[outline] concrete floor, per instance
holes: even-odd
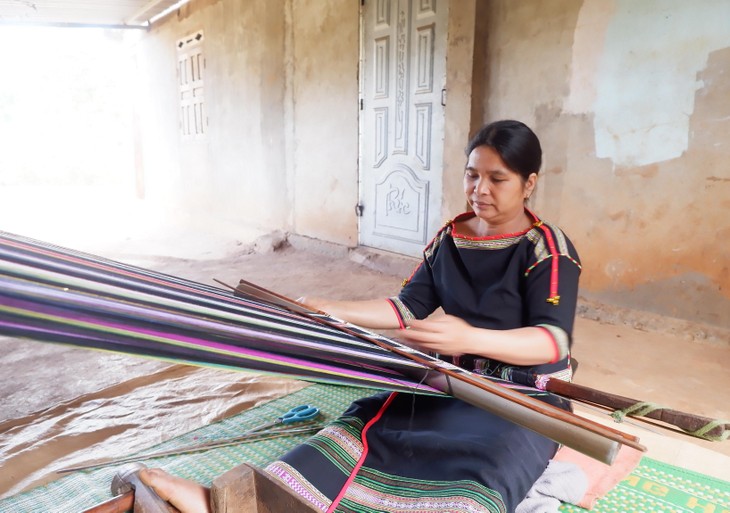
[[[715,419],[724,419],[730,426],[730,403],[726,392],[730,390],[730,345],[712,344],[685,341],[681,336],[639,331],[625,326],[610,325],[591,320],[578,318],[575,333],[574,355],[580,362],[574,382],[608,392],[658,404],[666,407]],[[706,441],[633,419],[617,425],[605,412],[587,408],[577,403],[576,411],[580,414],[638,436],[647,448],[649,457],[730,481],[730,440],[719,442]]]

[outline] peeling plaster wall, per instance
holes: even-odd
[[[560,225],[574,241],[583,259],[582,294],[588,299],[730,329],[730,145],[726,136],[730,131],[730,29],[730,3],[723,0],[705,0],[689,3],[661,0],[585,0],[524,1],[490,0],[487,16],[487,63],[483,75],[486,85],[484,119],[518,118],[532,126],[541,138],[545,155],[541,181],[534,206],[543,217]]]

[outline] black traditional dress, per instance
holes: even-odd
[[[556,442],[454,398],[400,393],[383,393],[356,401],[340,418],[309,440],[267,467],[267,471],[323,511],[366,512],[512,512],[544,470],[557,449]],[[467,354],[453,362],[467,369],[531,386],[542,374],[570,379],[569,349],[575,313],[580,266],[577,254],[567,237],[558,228],[544,223],[531,213],[535,224],[525,232],[481,238],[468,237],[456,232],[454,221],[447,224],[424,251],[424,259],[391,303],[403,323],[412,318],[425,318],[439,307],[477,327],[505,330],[529,326],[542,327],[555,341],[555,357],[552,363],[530,367],[511,366]],[[526,386],[523,391],[564,409],[569,407],[566,401]],[[474,215],[469,212],[456,218],[455,223]]]

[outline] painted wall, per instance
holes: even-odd
[[[730,159],[730,85],[728,74],[730,67],[730,3],[723,0],[705,0],[689,3],[673,0],[573,0],[488,1],[485,39],[487,60],[482,75],[486,85],[483,119],[517,118],[533,126],[543,142],[545,156],[542,179],[534,206],[545,218],[562,226],[578,247],[583,261],[582,291],[585,298],[730,329]]]
[[[358,200],[358,130],[359,2],[336,0],[293,0],[292,5],[292,34],[293,46],[291,54],[293,115],[292,120],[293,139],[292,155],[294,171],[293,181],[294,201],[291,220],[292,232],[351,246],[357,245],[358,240],[355,210]]]
[[[300,0],[194,0],[163,20],[136,44],[135,51],[139,74],[143,79],[138,91],[137,110],[141,181],[146,199],[166,205],[169,217],[180,222],[195,222],[232,235],[245,225],[267,230],[287,230],[348,245],[357,244],[357,221],[355,216],[342,216],[342,212],[353,212],[357,202],[358,38],[358,2],[308,2]],[[205,138],[186,140],[180,136],[178,88],[176,74],[176,41],[198,31],[204,33],[203,52],[205,57],[204,92],[208,123]]]

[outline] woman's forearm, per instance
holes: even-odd
[[[542,364],[554,361],[557,355],[556,346],[551,336],[543,329],[536,327],[526,327],[508,330],[489,330],[476,328],[471,342],[473,349],[470,353],[501,361],[508,364],[525,366]]]
[[[555,342],[546,330],[536,327],[526,327],[508,330],[498,330],[479,328],[470,325],[461,319],[448,315],[428,320],[411,320],[409,329],[402,332],[403,338],[415,343],[423,350],[436,352],[447,355],[460,354],[472,354],[514,365],[536,365],[555,361],[557,354]],[[357,301],[340,301],[306,297],[298,300],[311,308],[325,312],[335,317],[363,327],[375,329],[396,329],[400,327],[398,318],[390,302],[384,299]]]
[[[325,312],[337,318],[366,328],[379,329],[395,329],[400,327],[398,318],[390,302],[385,299],[380,299],[357,301],[339,301],[304,297],[298,301],[311,308]]]

